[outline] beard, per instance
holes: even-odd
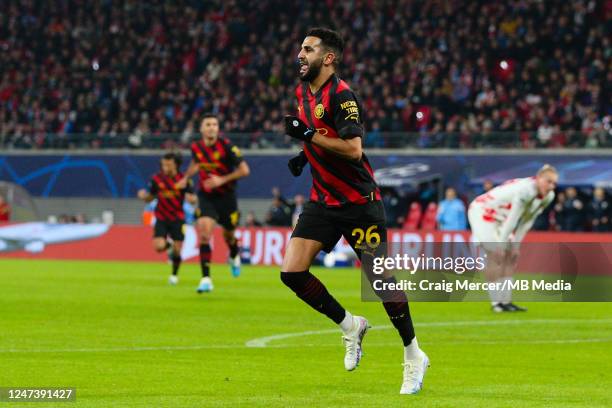
[[[323,61],[323,57],[321,59],[317,61],[313,61],[312,63],[308,63],[307,67],[308,67],[307,71],[303,74],[300,74],[300,80],[304,82],[311,82],[316,78],[317,78],[321,70]]]

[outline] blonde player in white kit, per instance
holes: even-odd
[[[468,216],[474,237],[479,241],[487,253],[487,266],[484,274],[489,282],[499,282],[504,289],[490,291],[493,312],[510,312],[527,310],[512,303],[512,293],[508,286],[513,280],[513,276],[516,265],[520,243],[533,224],[538,215],[554,200],[558,174],[555,168],[549,165],[544,165],[538,172],[536,176],[511,180],[477,197],[469,206]],[[504,281],[510,281],[505,286]]]

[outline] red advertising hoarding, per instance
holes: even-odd
[[[0,250],[0,258],[51,259],[134,261],[160,261],[165,259],[167,255],[155,253],[151,246],[152,228],[145,226],[116,225],[106,229],[106,232],[94,237],[89,236],[80,238],[73,235],[70,239],[63,242],[59,239],[41,246],[36,246],[36,251],[17,248]],[[285,247],[291,235],[290,228],[266,227],[238,228],[237,233],[242,247],[248,248],[250,263],[260,265],[279,265],[282,261]],[[452,243],[467,242],[471,241],[471,233],[467,231],[453,231],[449,232],[437,231],[424,232],[420,231],[407,231],[391,229],[388,236],[389,242],[417,243],[447,242]],[[586,242],[605,242],[612,243],[612,234],[537,232],[530,232],[524,242],[569,242],[573,243]],[[187,226],[183,254],[183,259],[197,261],[199,253],[196,234],[192,226]],[[212,239],[213,254],[213,262],[226,262],[227,248],[222,238],[221,229],[216,228]],[[0,227],[0,242],[3,238],[2,231],[4,227]],[[44,241],[44,237],[36,238]],[[63,226],[65,230],[70,226]]]

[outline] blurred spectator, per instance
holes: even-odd
[[[148,203],[145,203],[143,210],[142,217],[142,221],[143,225],[146,225],[153,226],[155,222],[155,218],[154,213],[157,203],[157,199],[155,199]]]
[[[440,196],[439,198],[436,182],[431,181],[420,185],[419,190],[420,188],[419,195],[419,202],[422,208],[426,208],[427,204],[430,202],[439,200]]]
[[[6,201],[2,195],[0,195],[0,222],[6,222],[10,221],[11,209],[10,205]]]
[[[562,220],[561,229],[564,231],[582,231],[584,227],[584,203],[578,198],[576,189],[573,187],[568,187],[565,191],[565,201],[562,206]]]
[[[249,211],[246,217],[245,224],[246,227],[258,227],[262,226],[262,224],[256,217],[254,212],[253,211]]]
[[[438,223],[438,230],[467,230],[466,211],[464,203],[458,198],[454,188],[450,187],[446,189],[445,195],[445,199],[440,202],[436,219]]]
[[[382,135],[379,121],[375,120],[371,126],[371,130],[367,132],[365,139],[365,143],[364,141],[366,147],[379,148],[385,147],[384,142]]]
[[[292,219],[291,216],[292,215],[291,208],[284,203],[279,197],[274,197],[272,204],[270,208],[266,217],[266,224],[272,226],[291,226]]]
[[[272,204],[270,208],[266,217],[266,224],[272,226],[292,226],[292,207],[282,195],[278,187],[273,187],[272,191],[273,199]]]
[[[392,190],[388,189],[383,189],[382,202],[385,210],[386,218],[386,224],[388,228],[395,228],[400,226],[402,220],[400,220],[401,212],[400,201],[396,195]]]
[[[492,181],[488,179],[485,179],[480,187],[476,187],[472,190],[468,201],[472,201],[477,197],[488,192],[489,191],[494,187],[494,185]]]
[[[566,199],[565,192],[561,191],[556,194],[556,198],[555,203],[552,211],[553,215],[550,219],[554,222],[553,223],[554,230],[559,231],[561,230],[564,224],[564,207]]]
[[[536,217],[533,224],[532,229],[536,231],[547,231],[551,229],[551,214],[553,214],[554,200],[549,206],[545,208],[541,214]]]
[[[609,202],[606,198],[604,188],[595,188],[593,195],[593,200],[589,203],[588,210],[588,216],[592,231],[599,232],[606,232],[610,231],[610,222],[611,208]]]
[[[196,220],[196,217],[197,205],[191,203],[187,200],[185,200],[183,204],[183,210],[185,214],[185,224],[190,225],[194,225]]]
[[[549,123],[547,119],[538,127],[537,134],[537,147],[545,147],[549,146],[552,138],[554,129]]]
[[[485,180],[483,183],[483,193],[485,193],[493,189],[494,185],[492,181],[490,180]]]
[[[193,134],[193,122],[202,112],[215,111],[228,132],[281,132],[282,115],[294,110],[293,89],[297,82],[295,56],[310,23],[340,27],[347,41],[343,62],[345,78],[363,99],[365,121],[373,146],[379,146],[383,131],[419,131],[418,143],[424,147],[475,147],[507,142],[491,137],[494,131],[537,132],[539,143],[595,146],[610,145],[611,76],[610,69],[612,51],[605,11],[607,2],[587,0],[560,1],[530,0],[504,2],[460,1],[452,2],[399,0],[390,5],[385,2],[328,2],[323,12],[320,2],[288,2],[279,0],[194,2],[187,0],[144,2],[94,2],[14,0],[1,10],[0,26],[0,144],[23,148],[69,147],[79,145],[78,133],[92,134],[84,143],[93,147],[116,145],[148,147],[151,139],[172,131],[184,142]],[[549,127],[568,135],[568,141],[556,140]],[[530,132],[527,139],[521,145],[529,148],[537,138]],[[265,137],[252,142],[261,145]]]

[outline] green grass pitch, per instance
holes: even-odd
[[[415,396],[400,396],[402,350],[399,336],[391,329],[381,304],[360,302],[358,272],[353,269],[313,269],[334,295],[353,313],[366,316],[375,327],[364,339],[364,357],[357,371],[345,372],[340,335],[332,323],[303,304],[280,282],[278,268],[244,266],[242,278],[232,279],[227,265],[215,265],[212,270],[216,291],[198,296],[194,291],[199,277],[198,264],[183,265],[179,286],[167,286],[168,265],[147,263],[36,261],[0,260],[0,387],[38,387],[69,386],[78,388],[76,404],[9,404],[0,402],[0,406],[157,407],[400,407],[581,407],[612,406],[612,304],[598,303],[531,303],[526,314],[493,315],[487,303],[411,303],[420,345],[432,359],[422,392]],[[262,347],[246,347],[246,343],[253,340]],[[286,333],[290,335],[266,340],[262,338]]]

